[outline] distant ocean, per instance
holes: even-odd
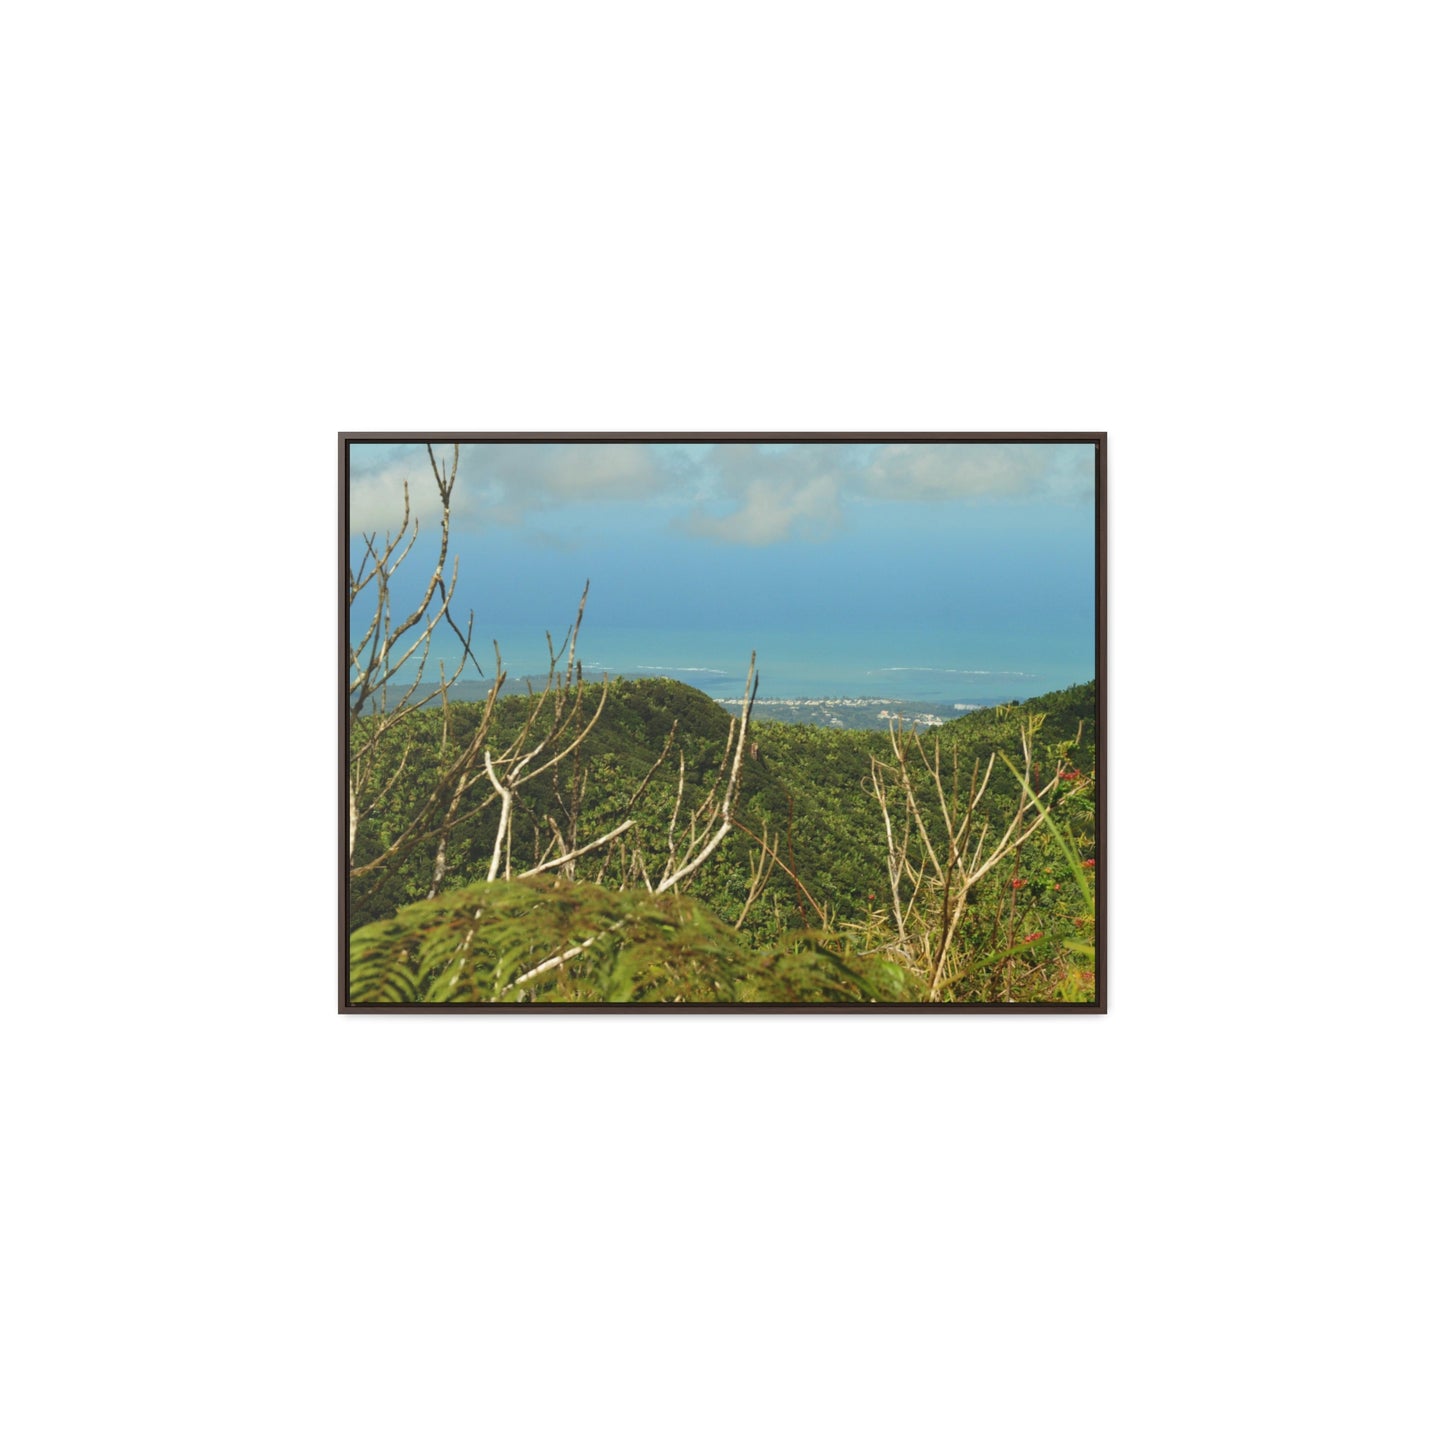
[[[751,650],[757,649],[761,699],[874,698],[947,706],[988,704],[1033,696],[1090,680],[1096,674],[1093,649],[1071,651],[1058,639],[1027,634],[971,636],[965,631],[924,627],[834,630],[610,627],[585,625],[578,652],[588,674],[668,677],[683,681],[720,700],[741,696]],[[505,634],[498,638],[510,677],[546,672],[545,638]],[[491,657],[489,642],[477,651],[484,661]]]

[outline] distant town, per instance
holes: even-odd
[[[905,699],[872,697],[786,698],[757,698],[752,714],[757,719],[854,730],[884,730],[892,723],[923,728],[935,726],[960,715],[1008,701],[1005,696],[980,701],[948,704],[911,702]],[[447,690],[452,702],[484,701],[490,685],[473,679],[460,679]],[[546,687],[546,676],[509,677],[502,691],[507,694]],[[741,713],[742,697],[715,698],[715,702],[735,714]],[[604,673],[587,671],[583,679],[589,682],[602,682]],[[613,682],[624,679],[641,680],[642,674],[611,674]],[[440,705],[438,697],[430,705]]]
[[[770,699],[759,698],[754,702],[752,715],[756,719],[855,730],[883,730],[895,722],[906,728],[938,726],[950,718],[997,704],[991,703],[954,703],[944,712],[933,712],[901,699],[873,698],[804,698]],[[715,698],[719,704],[734,714],[741,714],[743,698]]]

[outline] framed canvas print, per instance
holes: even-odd
[[[340,434],[340,1011],[699,1010],[1105,1011],[1105,433],[352,433]]]

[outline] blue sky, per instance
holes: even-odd
[[[524,650],[549,627],[558,636],[572,620],[583,582],[592,580],[585,634],[610,639],[616,629],[717,630],[747,636],[917,633],[959,665],[987,655],[990,667],[1017,660],[1024,671],[1047,666],[1049,685],[1093,676],[1094,449],[1088,444],[784,444],[492,443],[463,445],[453,505],[451,554],[460,560],[458,604],[476,612],[478,638],[497,636]],[[407,569],[414,587],[435,558],[436,490],[423,444],[353,444],[351,452],[352,535],[399,525],[404,477],[424,529]],[[437,446],[437,459],[450,465],[451,446]]]

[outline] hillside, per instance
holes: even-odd
[[[1022,766],[1021,726],[1032,728],[1033,784],[1068,775],[1075,792],[1085,787],[1094,767],[1096,688],[1092,682],[1015,705],[974,712],[917,734],[904,777],[888,733],[753,720],[742,759],[733,829],[686,883],[686,891],[715,918],[728,921],[740,946],[764,953],[801,928],[825,936],[834,955],[887,937],[894,879],[938,861],[923,839],[983,774],[993,753]],[[649,895],[686,839],[688,819],[721,783],[733,718],[703,692],[669,679],[613,683],[589,731],[558,767],[519,789],[500,867],[515,877],[545,860],[621,829],[619,838],[540,878]],[[415,713],[388,740],[388,794],[358,835],[358,860],[378,857],[405,835],[406,820],[427,809],[436,763],[462,753],[482,726],[494,757],[522,732],[536,701],[514,696],[499,698],[490,717],[481,702]],[[1068,874],[1067,848],[1092,861],[1092,804],[1077,797],[1071,802],[1067,835],[1039,828],[1024,845],[1041,862],[1031,879],[1022,871],[1023,850],[1000,862],[960,909],[945,869],[932,884],[908,883],[925,902],[939,888],[939,902],[960,916],[940,932],[942,954],[967,940],[982,949],[1043,929],[1004,926],[1023,906],[1047,913]],[[498,802],[478,765],[447,831],[444,894],[486,879],[498,833]],[[351,926],[378,924],[427,897],[435,865],[435,838],[424,836],[397,865],[352,880]],[[1000,761],[968,818],[967,841],[990,849],[1018,811],[1020,788]],[[579,689],[557,723],[556,750],[576,740],[602,700],[602,688],[590,684]],[[898,794],[891,806],[896,850],[892,875],[885,821],[875,791],[881,779]],[[1092,901],[1067,927],[1092,939]],[[912,828],[901,829],[910,791],[919,810]],[[545,700],[532,732],[554,718],[554,700]],[[447,798],[432,799],[433,832],[445,815]]]

